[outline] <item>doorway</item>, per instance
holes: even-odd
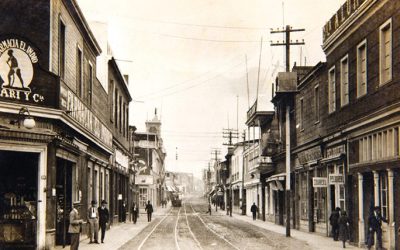
[[[72,206],[72,162],[63,159],[57,158],[56,179],[56,198],[57,202],[56,207],[56,245],[61,245],[65,246],[70,244],[70,237],[68,233],[69,221],[69,214],[71,210]]]

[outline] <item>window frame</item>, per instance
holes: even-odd
[[[92,63],[89,59],[88,64],[88,103],[90,107],[92,106],[93,102],[93,91],[94,73],[94,68]]]
[[[300,120],[300,131],[304,131],[304,99],[302,96],[300,99],[300,118],[299,116]]]
[[[328,71],[328,104],[329,114],[330,114],[336,111],[336,71],[335,66],[332,66]],[[332,74],[333,76],[333,78],[332,78]],[[332,79],[334,80],[332,82]],[[332,87],[333,85],[333,89]],[[332,95],[333,93],[333,97]],[[332,73],[333,71],[333,74]]]
[[[340,103],[341,107],[343,107],[349,104],[349,61],[348,54],[347,54],[341,59],[340,64]],[[348,77],[344,76],[344,67],[345,69],[346,67],[346,72],[347,76]],[[345,88],[344,84],[344,80],[348,80],[346,82],[347,87]],[[344,66],[343,62],[347,62],[346,63],[345,67]],[[346,94],[346,89],[347,91],[347,98],[345,98]]]
[[[368,93],[368,56],[367,58],[368,53],[367,40],[365,39],[357,45],[357,51],[356,70],[356,77],[357,75],[356,82],[356,94],[357,98],[360,98],[364,96]],[[365,55],[365,91],[364,93],[360,93],[360,78],[361,74],[360,69],[360,50],[363,46],[365,49],[364,51]]]
[[[317,84],[314,88],[314,98],[315,114],[315,123],[319,123],[320,119],[320,95],[319,84]]]
[[[84,90],[83,85],[83,74],[84,76],[83,67],[84,60],[83,57],[83,51],[79,44],[77,44],[77,55],[76,53],[77,59],[76,57],[77,65],[76,69],[77,71],[77,94],[79,98],[82,98]],[[79,57],[80,55],[80,59]]]
[[[66,30],[67,32],[66,22],[65,22],[60,13],[59,17],[58,22],[58,72],[61,79],[65,79],[65,73],[66,55]]]
[[[383,85],[391,81],[392,81],[393,73],[393,31],[392,18],[390,18],[381,25],[379,29],[379,85]],[[381,42],[383,42],[383,32],[388,29],[389,30],[390,38],[390,64],[389,75],[388,79],[384,79],[383,76],[383,71],[386,69],[383,69],[384,63],[383,65],[384,58],[382,57],[384,52],[386,52],[386,50],[385,45]]]

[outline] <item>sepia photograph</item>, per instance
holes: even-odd
[[[400,250],[400,84],[400,41],[400,0],[63,0],[0,0],[0,250],[294,250],[337,250],[341,249]]]

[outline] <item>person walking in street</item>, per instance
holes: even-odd
[[[87,216],[89,223],[90,227],[89,228],[89,236],[90,240],[89,244],[94,243],[99,244],[98,239],[98,228],[99,226],[98,221],[99,217],[98,210],[96,207],[97,203],[95,200],[92,200],[91,203],[91,207],[89,207]]]
[[[208,209],[207,214],[208,212],[211,216],[212,208],[210,202],[208,205]]]
[[[386,218],[383,218],[381,214],[381,210],[379,206],[375,206],[373,212],[370,213],[370,215],[368,219],[368,227],[369,231],[368,232],[367,241],[368,249],[371,249],[372,245],[374,245],[374,236],[376,232],[377,245],[377,249],[382,249],[382,221],[387,222]]]
[[[80,204],[79,202],[73,202],[73,207],[69,215],[70,222],[69,224],[68,233],[70,234],[71,238],[71,244],[70,249],[73,250],[78,250],[80,239],[79,241],[80,236],[81,228],[83,221],[84,220],[80,219],[79,213],[77,209],[79,208]]]
[[[254,201],[253,204],[254,205],[252,205],[250,210],[252,214],[253,218],[253,220],[256,220],[256,216],[257,214],[258,208],[255,203]]]
[[[133,201],[131,209],[132,219],[133,223],[136,224],[138,216],[139,210],[138,212],[138,207]]]
[[[107,208],[106,207],[107,202],[104,199],[101,203],[101,205],[98,209],[99,219],[99,224],[101,231],[101,243],[104,243],[104,239],[106,231],[106,227],[109,220],[109,212]]]
[[[148,203],[145,208],[145,211],[147,211],[147,214],[148,222],[151,222],[151,219],[153,211],[153,207],[151,203],[150,202],[149,200]]]
[[[339,231],[339,226],[338,222],[340,215],[340,210],[342,210],[338,207],[335,207],[337,208],[333,211],[332,212],[329,218],[330,224],[332,228],[332,234],[334,241],[338,241]]]
[[[349,220],[346,211],[342,211],[341,214],[340,218],[338,220],[339,234],[339,238],[343,243],[343,248],[345,248],[346,241],[349,240]]]

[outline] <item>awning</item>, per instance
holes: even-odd
[[[286,176],[286,173],[281,173],[279,174],[273,175],[265,180],[267,181],[265,182],[277,181],[275,180],[281,181],[285,180]]]

